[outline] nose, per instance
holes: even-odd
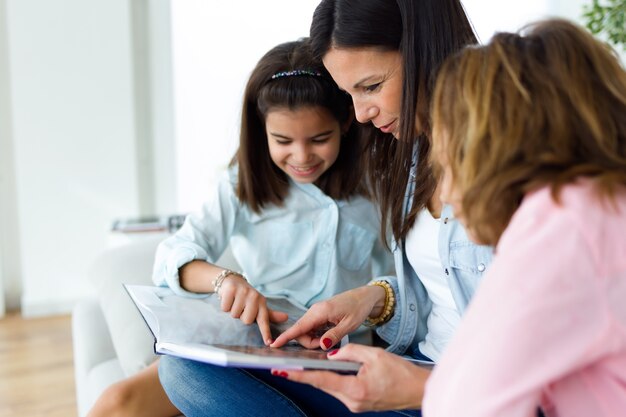
[[[365,100],[361,100],[353,98],[353,103],[355,112],[355,116],[358,122],[363,124],[368,122],[372,120],[377,114],[376,107],[369,103]]]
[[[303,144],[299,146],[295,146],[295,148],[292,153],[292,157],[295,162],[299,164],[303,164],[308,162],[311,158],[311,153],[308,145],[304,144]]]

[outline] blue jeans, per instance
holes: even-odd
[[[217,416],[292,417],[328,417],[357,416],[335,398],[311,386],[297,383],[271,375],[270,371],[221,367],[164,355],[159,362],[159,378],[167,394],[176,407],[187,417]],[[421,417],[420,410],[402,410],[401,411],[358,413],[358,417]]]

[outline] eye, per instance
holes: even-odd
[[[382,84],[382,82],[380,82],[367,86],[365,86],[364,89],[367,92],[373,92],[379,89],[379,88]]]
[[[291,143],[291,141],[282,139],[275,139],[275,142],[280,145],[287,145]]]
[[[330,137],[327,137],[323,138],[317,138],[313,140],[313,143],[319,144],[328,142],[330,139]]]

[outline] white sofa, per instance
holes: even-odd
[[[122,283],[142,284],[151,285],[151,274],[156,246],[168,235],[161,235],[142,237],[130,243],[108,249],[93,263],[89,273],[89,277],[96,289],[96,297],[84,300],[75,306],[72,315],[72,323],[76,394],[79,417],[84,417],[105,388],[119,380],[135,373],[151,363],[155,358],[153,351],[153,338],[138,312],[123,288]],[[237,265],[229,251],[218,261],[219,265],[237,270]]]

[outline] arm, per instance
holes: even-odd
[[[328,349],[336,344],[347,334],[357,329],[367,317],[376,317],[380,315],[385,301],[385,290],[377,286],[362,286],[337,295],[325,301],[314,304],[294,325],[279,336],[271,346],[276,347],[282,346],[290,340],[294,339],[307,348],[319,348]],[[333,326],[320,336],[313,331],[317,329],[324,328],[329,324]]]
[[[156,285],[170,287],[176,294],[189,297],[203,297],[215,291],[214,280],[225,269],[211,263],[221,255],[230,241],[241,205],[234,192],[232,171],[229,177],[225,176],[221,179],[213,196],[203,207],[201,213],[188,216],[181,230],[160,244],[157,250],[153,275],[153,279]],[[270,321],[279,322],[285,321],[288,317],[285,313],[273,311],[267,308],[265,297],[253,288],[241,274],[228,274],[223,281],[219,292],[221,309],[248,324],[257,322],[264,341],[269,344],[271,340]]]
[[[153,280],[156,286],[169,286],[177,295],[192,297],[204,297],[210,290],[202,291],[220,271],[214,270],[215,274],[207,275],[207,282],[198,286],[188,282],[192,286],[188,288],[181,286],[179,273],[182,267],[193,261],[215,262],[227,247],[234,229],[237,216],[240,206],[234,191],[232,172],[227,172],[220,180],[216,188],[199,213],[190,214],[181,229],[161,243],[157,249],[153,271]]]
[[[272,310],[267,307],[265,297],[252,287],[242,275],[236,273],[226,275],[222,282],[218,295],[222,311],[229,312],[233,318],[237,318],[246,324],[257,323],[264,341],[268,344],[272,343],[270,326],[270,322],[283,322],[288,318],[286,313]],[[193,261],[180,268],[179,273],[181,286],[187,290],[197,292],[217,292],[213,282],[217,276],[225,270],[215,265],[202,261]]]

